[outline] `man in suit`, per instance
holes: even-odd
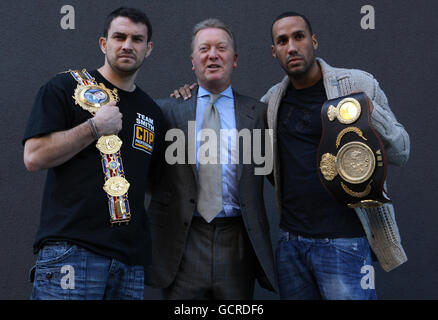
[[[213,139],[210,133],[219,135],[219,130],[246,130],[252,134],[255,129],[265,129],[266,106],[254,99],[239,94],[231,88],[232,70],[237,67],[238,58],[232,31],[218,19],[208,19],[197,24],[193,30],[191,60],[199,88],[196,92],[197,99],[188,100],[169,98],[157,101],[164,113],[168,128],[179,129],[184,138],[183,161],[169,162],[170,152],[166,153],[167,166],[161,183],[153,190],[149,213],[153,251],[152,256],[152,266],[148,273],[148,285],[163,288],[163,298],[168,299],[252,299],[256,277],[262,287],[273,291],[277,288],[272,247],[263,196],[263,175],[256,175],[254,161],[242,163],[243,154],[238,135],[229,135],[229,141],[221,142]],[[238,161],[229,161],[239,149]],[[210,148],[206,151],[207,137]]]

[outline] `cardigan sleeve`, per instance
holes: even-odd
[[[388,162],[394,165],[401,166],[405,165],[409,157],[410,151],[410,138],[403,125],[398,122],[394,114],[389,107],[388,100],[382,89],[381,89],[377,80],[373,78],[374,92],[373,96],[371,98],[374,108],[371,116],[371,120],[374,127],[381,137],[383,141],[387,155]]]

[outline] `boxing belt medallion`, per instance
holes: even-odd
[[[371,100],[363,93],[357,93],[326,101],[322,108],[322,137],[318,148],[317,165],[319,178],[325,188],[338,202],[351,208],[361,207],[366,208],[379,206],[387,202],[391,202],[384,188],[387,167],[386,154],[381,140],[371,124]]]
[[[129,182],[126,180],[120,150],[122,143],[121,139],[117,135],[101,136],[96,143],[96,147],[100,152],[102,159],[101,161],[104,175],[104,184],[103,189],[107,194],[110,219],[111,225],[124,222],[129,223],[131,216],[128,197]],[[94,116],[101,106],[114,101],[119,101],[117,89],[110,90],[102,83],[98,84],[92,76],[84,69],[80,72],[76,70],[67,70],[78,83],[73,96],[75,103],[85,110],[89,112]]]

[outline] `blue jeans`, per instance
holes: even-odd
[[[280,229],[280,237],[276,252],[278,279],[281,299],[290,300],[317,300],[321,299],[334,300],[345,300],[349,299],[364,300],[377,299],[374,283],[374,270],[369,246],[366,238],[313,239],[293,235]]]
[[[31,300],[83,300],[88,299],[92,300],[111,299],[117,300],[132,299],[143,300],[144,284],[144,273],[143,266],[129,266],[114,259],[104,257],[67,242],[49,242],[39,251],[35,268],[31,273],[35,272],[33,277],[34,281]]]

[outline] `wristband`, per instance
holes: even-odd
[[[99,134],[93,118],[88,119],[87,121],[90,126],[92,134],[95,140],[97,140],[101,137],[100,136]]]

